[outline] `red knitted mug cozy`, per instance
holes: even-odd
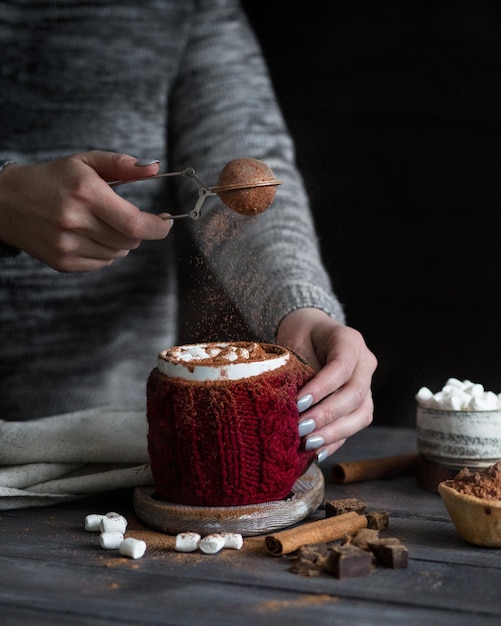
[[[297,392],[314,374],[314,370],[292,354],[289,361],[277,369],[245,379],[201,382],[169,377],[155,369],[150,374],[147,384],[148,450],[158,498],[177,504],[220,507],[254,504],[282,499],[288,496],[297,479],[302,475],[315,456],[315,451],[304,451],[298,432]]]

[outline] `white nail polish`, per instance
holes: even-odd
[[[313,419],[307,419],[300,422],[299,421],[298,428],[299,436],[302,437],[309,434],[315,430],[316,426],[316,425]]]
[[[321,447],[321,446],[325,445],[325,441],[321,436],[315,435],[310,437],[306,440],[305,449],[308,450],[314,450]]]
[[[324,450],[319,451],[317,455],[317,462],[320,463],[326,459],[328,455],[328,453],[326,449],[322,449]]]
[[[298,399],[297,404],[297,408],[300,413],[305,411],[309,408],[310,408],[313,402],[313,397],[310,393]]]
[[[154,164],[158,164],[161,162],[160,161],[156,159],[150,160],[152,159],[138,159],[135,164],[136,167],[146,167]]]

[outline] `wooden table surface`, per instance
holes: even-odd
[[[407,569],[374,568],[369,576],[340,580],[328,574],[308,578],[291,572],[291,556],[272,557],[265,549],[263,537],[246,538],[242,550],[225,550],[215,555],[175,552],[173,537],[148,530],[133,512],[131,491],[122,491],[51,507],[0,512],[0,624],[70,626],[74,624],[161,625],[235,624],[318,625],[328,624],[448,626],[498,624],[501,617],[501,550],[475,547],[460,539],[438,495],[422,489],[414,476],[344,485],[333,484],[329,478],[333,462],[399,454],[416,451],[416,435],[413,429],[372,426],[352,438],[335,456],[321,464],[326,478],[326,500],[354,497],[364,500],[369,510],[390,511],[390,525],[383,535],[400,538],[409,549],[409,564]],[[100,549],[98,535],[84,531],[85,515],[117,511],[127,518],[131,534],[145,538],[149,547],[144,557],[135,560],[121,557],[116,551]],[[322,507],[305,521],[326,516]]]

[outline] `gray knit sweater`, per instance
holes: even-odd
[[[125,152],[141,158],[160,158],[162,171],[176,171],[191,165],[206,184],[214,185],[223,166],[234,157],[250,156],[266,161],[283,183],[270,210],[252,219],[236,215],[212,197],[205,204],[202,218],[187,225],[208,263],[258,338],[273,342],[277,325],[284,315],[300,306],[315,306],[342,320],[343,314],[322,265],[303,184],[295,166],[293,148],[277,105],[260,51],[236,0],[39,0],[0,0],[0,39],[3,54],[0,66],[0,159],[37,162],[85,150],[99,149]],[[25,254],[0,260],[0,419],[28,419],[103,405],[143,406],[145,401],[145,382],[160,350],[176,343],[177,290],[176,261],[190,262],[175,248],[177,223],[164,241],[145,242],[126,258],[98,271],[81,274],[60,274]],[[184,178],[166,183],[150,182],[120,187],[120,191],[145,211],[187,212],[195,202],[197,189]]]

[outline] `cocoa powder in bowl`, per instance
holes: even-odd
[[[454,489],[460,493],[474,496],[478,498],[489,500],[501,500],[501,462],[497,462],[484,470],[472,471],[466,467],[459,471],[453,480],[444,481],[444,484]]]
[[[451,519],[457,530],[464,540],[470,543],[487,547],[501,548],[501,462],[497,462],[485,469],[471,472],[467,467],[459,471],[454,479],[441,482],[437,487]]]

